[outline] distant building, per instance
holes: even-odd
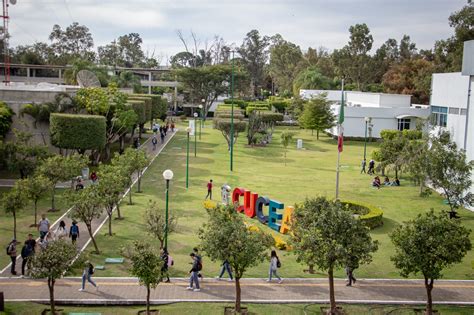
[[[357,91],[345,91],[345,104],[344,137],[365,137],[365,122],[368,121],[369,132],[373,138],[380,138],[380,130],[389,129],[400,130],[416,128],[417,119],[427,119],[431,113],[428,105],[411,104],[411,95],[361,92]],[[325,93],[328,100],[333,101],[332,109],[336,115],[339,111],[342,96],[341,91],[331,90],[300,90],[300,97],[307,99]],[[334,128],[329,132],[333,135],[337,135],[337,130]]]

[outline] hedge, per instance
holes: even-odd
[[[14,113],[12,109],[5,103],[0,101],[0,137],[4,137],[8,132],[9,131],[13,121],[13,117]]]
[[[246,114],[249,115],[254,111],[257,110],[259,111],[270,110],[270,105],[267,103],[259,103],[251,105],[253,103],[251,103],[247,106],[246,110]]]
[[[406,129],[402,131],[389,129],[383,129],[385,130],[381,130],[380,135],[382,139],[393,140],[396,136],[401,135],[410,140],[422,139],[422,132],[419,130],[410,130]]]
[[[147,119],[146,121],[145,103],[143,100],[134,100],[128,99],[127,102],[132,108],[134,110],[138,117],[138,124],[142,124],[146,123]]]
[[[230,119],[228,119],[214,118],[213,120],[214,128],[228,133],[230,132],[231,124],[231,123]],[[234,126],[234,132],[237,133],[244,132],[246,129],[247,123],[244,121],[239,120],[235,120],[233,124]]]
[[[130,96],[135,97],[147,97],[151,98],[152,102],[151,119],[158,119],[165,120],[168,107],[167,100],[163,98],[159,95],[153,94],[133,94]]]
[[[383,225],[383,211],[380,209],[374,206],[357,202],[349,201],[342,201],[341,203],[349,209],[350,209],[352,213],[359,215],[359,219],[363,221],[371,230],[375,228]]]
[[[278,121],[283,121],[284,117],[283,118],[283,114],[270,111],[258,111],[258,114],[260,114],[260,118],[261,118],[263,122],[272,122],[276,123]]]
[[[245,109],[247,107],[248,103],[247,101],[239,99],[234,99],[233,101],[235,106],[236,105],[238,106],[242,109]],[[232,104],[232,99],[229,98],[224,100],[224,104]]]
[[[151,97],[143,96],[135,96],[133,95],[128,97],[128,100],[137,100],[142,101],[144,102],[145,114],[145,122],[153,120],[152,119],[152,99]]]
[[[51,143],[58,148],[68,149],[85,150],[102,149],[106,143],[106,119],[104,116],[94,115],[86,115],[68,114],[52,113],[50,116],[50,131]]]

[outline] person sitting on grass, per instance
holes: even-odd
[[[385,176],[384,183],[385,186],[387,186],[391,185],[391,183],[388,176]]]
[[[380,181],[380,178],[377,176],[376,176],[373,181],[372,184],[372,186],[378,188],[379,190],[381,185]]]
[[[400,182],[397,176],[395,179],[391,184],[391,186],[400,186]]]

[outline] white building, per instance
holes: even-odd
[[[366,118],[369,122],[369,132],[372,137],[379,138],[381,130],[388,129],[402,130],[407,129],[416,129],[416,119],[427,119],[431,113],[428,105],[421,105],[411,104],[411,95],[407,95],[350,91],[345,91],[345,104],[344,137],[365,137],[365,124]],[[335,114],[338,114],[341,102],[341,91],[329,90],[330,91],[318,90],[300,90],[300,95],[302,98],[309,99],[314,96],[325,93],[328,100],[334,102],[332,108]],[[335,127],[330,131],[333,135],[337,135],[337,131]]]

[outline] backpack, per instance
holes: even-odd
[[[6,254],[9,255],[10,255],[11,251],[10,246],[11,248],[11,243],[7,245],[6,250]]]
[[[32,250],[31,246],[28,245],[24,245],[22,248],[21,253],[21,257],[25,258],[30,256],[33,250]]]
[[[76,225],[72,225],[71,228],[71,235],[78,235],[78,226]]]
[[[198,260],[198,271],[201,271],[202,269],[202,261],[200,260]]]
[[[281,263],[279,259],[277,257],[277,268],[281,268]]]
[[[92,264],[89,264],[89,274],[92,275],[93,275],[95,270]]]
[[[168,267],[170,267],[174,265],[174,261],[171,256],[168,255]]]

